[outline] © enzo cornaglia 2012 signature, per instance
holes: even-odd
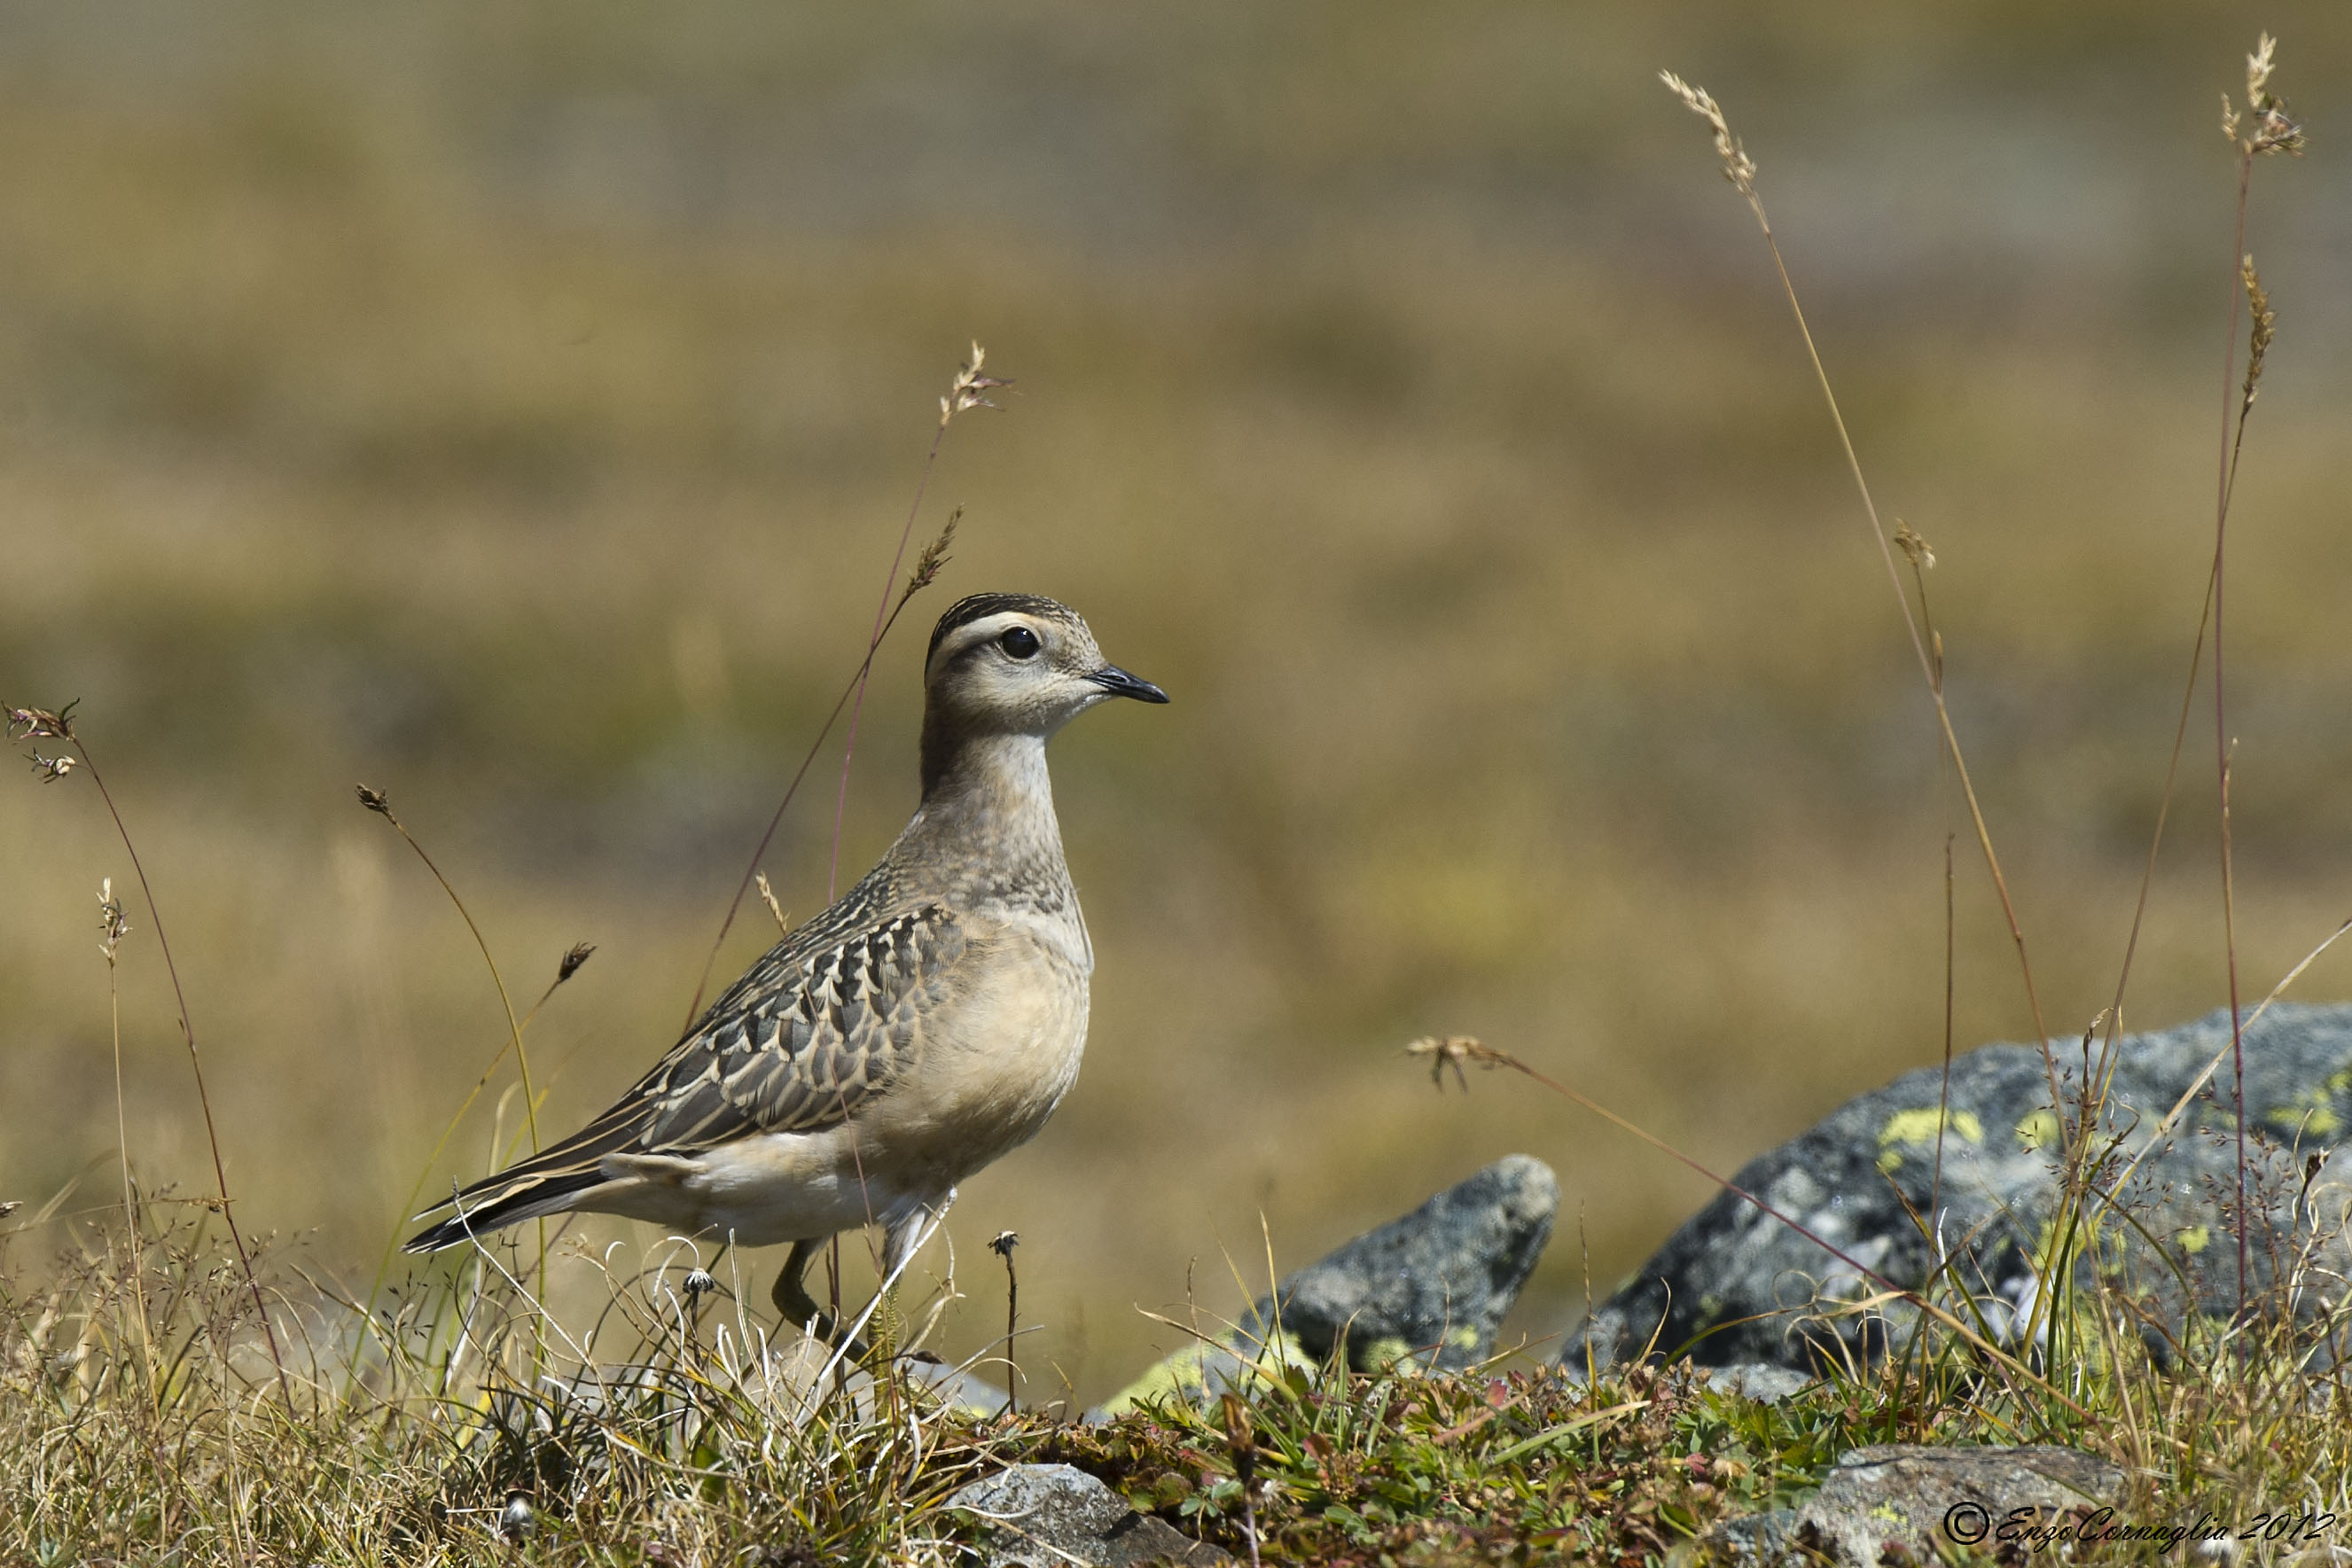
[[[2229,1542],[2303,1544],[2328,1540],[2337,1534],[2338,1515],[2332,1511],[2263,1512],[2241,1530],[2202,1510],[2192,1523],[2151,1522],[2128,1519],[2104,1506],[2090,1510],[2053,1510],[2027,1506],[2000,1511],[1974,1500],[1961,1500],[1947,1510],[1942,1521],[1943,1533],[1957,1545],[1974,1546],[1989,1541],[2038,1553],[2054,1545],[2132,1542],[2155,1542],[2168,1552],[2186,1542]]]

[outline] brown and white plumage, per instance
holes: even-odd
[[[749,1245],[795,1242],[775,1299],[795,1322],[814,1315],[799,1279],[812,1248],[840,1230],[879,1223],[894,1265],[922,1221],[944,1212],[960,1181],[1034,1134],[1074,1080],[1084,1044],[1092,952],[1062,852],[1043,750],[1045,740],[1076,713],[1117,695],[1165,703],[1159,689],[1105,662],[1082,620],[1051,599],[993,593],[962,600],[940,619],[927,655],[921,807],[879,863],[842,898],[758,959],[626,1094],[577,1134],[455,1196],[453,1215],[408,1241],[409,1251],[431,1251],[527,1218],[575,1209],[621,1214]]]

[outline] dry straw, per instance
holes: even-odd
[[[946,561],[962,510],[955,507],[940,534],[922,550],[893,604],[891,591],[950,424],[959,414],[979,408],[998,408],[987,392],[1011,386],[1013,381],[984,374],[985,350],[975,340],[969,360],[960,366],[940,402],[940,413],[904,527],[886,578],[876,622],[862,659],[792,779],[754,849],[698,976],[683,1029],[690,1029],[700,1009],[711,970],[791,803],[845,706],[853,711],[837,794],[827,893],[829,902],[837,883],[839,852],[848,779],[864,695],[877,653],[909,601],[935,580]]]

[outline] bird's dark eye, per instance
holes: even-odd
[[[1040,641],[1034,632],[1024,626],[1015,626],[1003,632],[998,640],[1000,647],[1010,656],[1018,660],[1025,660],[1034,656],[1040,649]]]

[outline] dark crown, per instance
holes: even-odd
[[[1034,594],[992,592],[971,595],[958,601],[943,614],[933,631],[926,655],[926,665],[936,655],[943,640],[955,630],[988,617],[1006,612],[1018,612],[1071,623],[1076,621],[1075,613],[1055,601]]]

